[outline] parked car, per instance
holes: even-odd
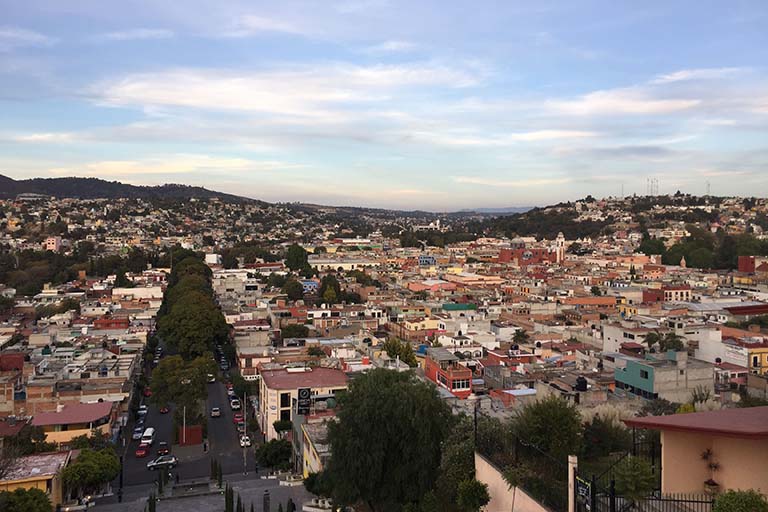
[[[246,425],[244,421],[242,421],[237,423],[237,431],[242,434],[244,434],[246,430]]]
[[[139,426],[137,425],[134,429],[132,435],[132,440],[140,440],[144,431],[143,426]]]
[[[228,391],[232,391],[233,389],[233,384],[230,382],[229,382],[225,385]]]
[[[152,392],[150,387],[146,387],[143,392],[143,396],[148,398],[152,396]]]
[[[141,443],[135,452],[135,456],[138,458],[142,458],[147,456],[149,453],[150,445],[145,443]]]
[[[167,442],[163,441],[158,443],[157,451],[157,455],[161,456],[162,455],[168,455],[170,452],[170,448]]]
[[[216,378],[214,374],[209,374],[211,373],[207,374],[207,382],[210,383],[214,383],[216,382]]]
[[[231,400],[230,405],[232,410],[240,410],[241,408],[241,404],[239,399],[235,398]]]
[[[240,435],[240,445],[242,448],[249,447],[251,446],[251,442],[250,438],[246,435],[242,435],[241,437]]]
[[[244,421],[244,417],[242,413],[240,412],[236,412],[233,416],[233,421],[234,423],[238,423]]]
[[[139,406],[137,413],[139,416],[143,416],[147,414],[148,412],[148,407],[145,405],[143,404]]]
[[[160,408],[159,411],[161,414],[167,414],[169,412],[169,408],[166,406],[164,406]]]
[[[177,456],[169,455],[163,455],[147,463],[147,469],[154,470],[164,468],[173,468],[177,466],[178,462]]]
[[[212,407],[214,408],[211,408],[210,415],[212,417],[219,417],[221,416],[221,412],[220,408],[216,407]]]

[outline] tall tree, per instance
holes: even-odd
[[[296,271],[308,264],[308,258],[307,251],[297,244],[292,244],[287,251],[285,260],[285,264],[290,270]]]
[[[441,446],[452,422],[450,409],[439,397],[434,387],[419,380],[410,372],[402,373],[376,369],[352,381],[349,392],[344,395],[337,422],[329,423],[329,439],[332,454],[326,470],[332,484],[334,499],[341,504],[350,504],[362,501],[374,512],[381,510],[400,509],[407,504],[416,502],[433,488],[440,464]]]

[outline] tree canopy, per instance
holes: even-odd
[[[0,509],[4,512],[50,512],[52,508],[49,498],[41,489],[34,488],[28,489],[17,488],[12,492],[4,491],[0,492]]]
[[[349,392],[342,397],[342,405],[337,422],[329,423],[329,439],[332,454],[327,466],[326,473],[332,483],[333,497],[339,504],[350,504],[362,501],[373,511],[399,509],[408,504],[418,502],[434,485],[441,459],[441,447],[452,422],[450,409],[439,397],[434,387],[419,380],[410,372],[398,372],[376,369],[355,379],[350,385]]]
[[[62,475],[63,482],[68,488],[77,490],[81,495],[85,493],[92,494],[105,484],[115,479],[120,471],[120,462],[114,451],[110,447],[100,450],[84,449],[72,463],[63,470]]]

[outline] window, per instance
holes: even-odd
[[[470,388],[470,383],[468,379],[459,379],[453,381],[453,385],[452,389],[455,390],[465,390]]]
[[[681,375],[685,375],[685,371],[684,370],[680,370],[679,373]]]
[[[280,420],[283,421],[291,421],[291,410],[289,409],[285,409],[287,410],[282,410],[280,413]]]
[[[644,370],[640,370],[640,377],[644,379],[648,379],[649,375],[648,371]]]
[[[290,407],[291,403],[290,393],[281,393],[280,398],[280,406],[281,408],[285,408]]]

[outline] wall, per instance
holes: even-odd
[[[491,498],[490,502],[484,508],[484,512],[549,512],[549,509],[540,504],[528,495],[521,488],[510,488],[500,472],[486,459],[481,455],[475,452],[475,461],[476,479],[488,486],[488,491]]]
[[[722,490],[735,489],[759,489],[764,493],[768,492],[768,467],[764,461],[764,456],[768,451],[768,440],[754,440],[666,431],[662,433],[662,492],[667,493],[699,493],[704,491],[703,482],[712,477],[720,484]],[[710,448],[713,454],[713,460],[720,464],[720,469],[712,475],[701,457],[701,453]]]
[[[72,439],[81,435],[90,436],[93,430],[88,428],[84,428],[80,429],[76,429],[63,431],[46,431],[46,441],[59,444],[63,443],[67,443],[72,440]],[[107,423],[94,429],[97,430],[104,434],[111,434],[111,423]]]

